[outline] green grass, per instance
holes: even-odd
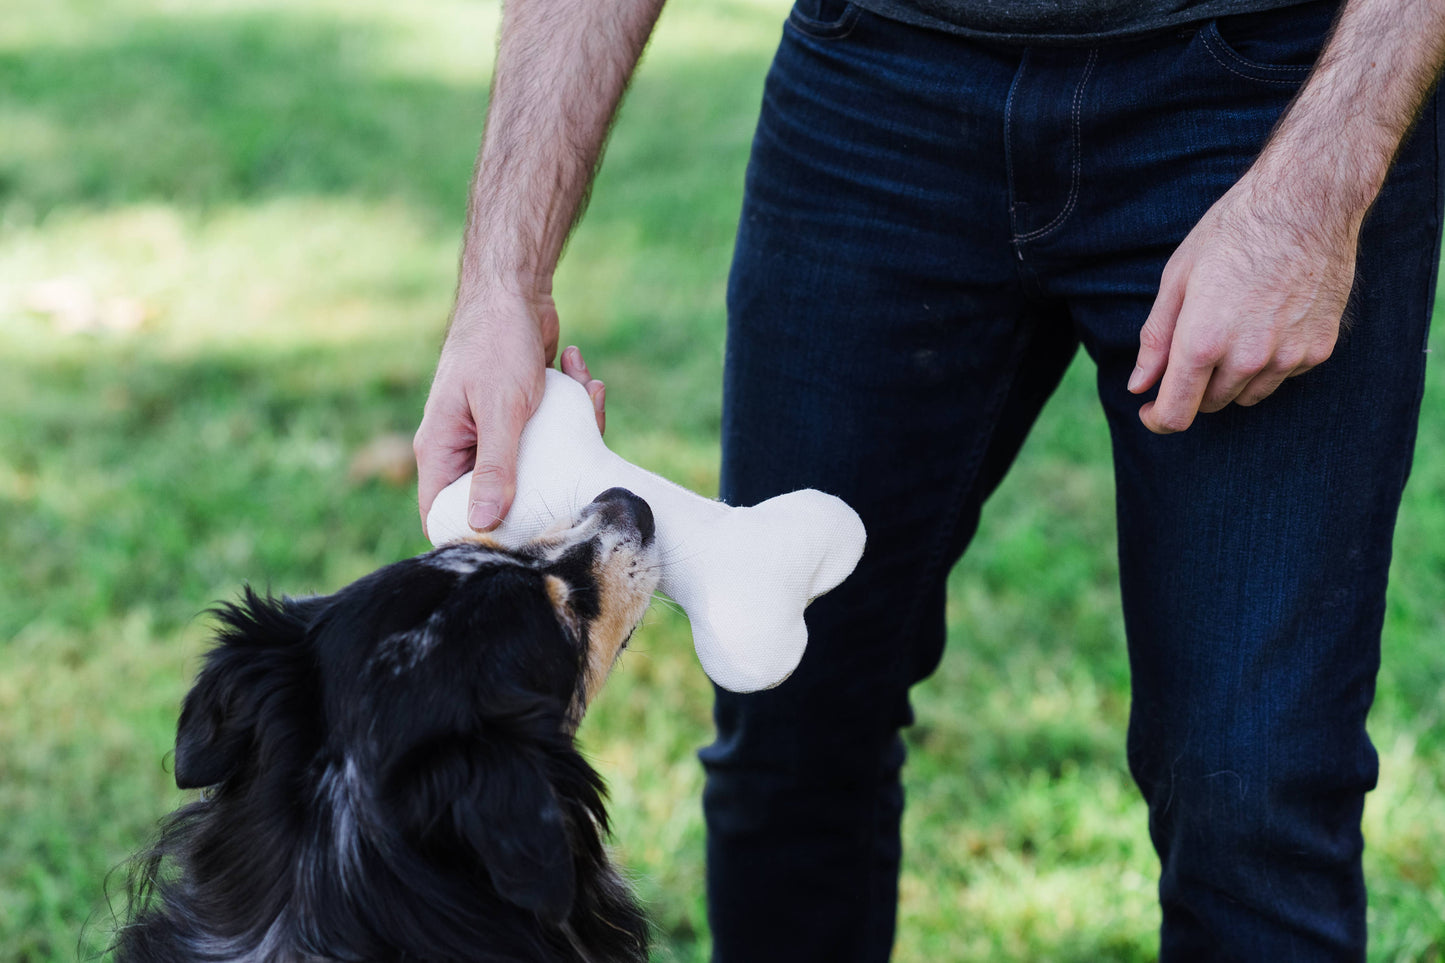
[[[414,430],[450,299],[466,182],[484,108],[497,8],[485,3],[394,4],[373,0],[71,0],[42,4],[0,1],[0,962],[70,960],[105,937],[104,879],[180,799],[165,768],[178,703],[207,639],[203,609],[248,581],[291,593],[330,589],[423,546],[410,487],[351,473],[352,458],[374,437]],[[1108,442],[1085,365],[1074,368],[985,517],[981,536],[950,582],[950,654],[917,695],[919,722],[911,734],[898,960],[1146,960],[1155,952],[1155,863],[1122,752],[1129,686],[1117,597]],[[783,8],[774,0],[673,0],[624,110],[587,221],[572,243],[556,288],[565,331],[609,382],[609,441],[622,453],[702,491],[716,490],[723,289],[751,123]],[[1445,607],[1445,383],[1433,370],[1416,465],[1401,519],[1374,730],[1384,768],[1366,816],[1374,960],[1445,960]],[[618,851],[659,930],[659,960],[706,959],[697,748],[709,739],[709,693],[679,615],[658,606],[583,729],[583,743],[612,786]],[[57,310],[56,291],[79,307]]]

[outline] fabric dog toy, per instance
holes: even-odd
[[[839,498],[811,489],[782,494],[752,507],[740,508],[707,499],[626,461],[606,447],[597,428],[592,405],[583,386],[559,371],[547,370],[544,399],[524,429],[520,444],[517,494],[509,514],[491,536],[504,546],[515,547],[541,534],[559,518],[571,517],[603,490],[625,487],[650,503],[663,567],[659,589],[681,606],[690,619],[697,655],[707,676],[725,689],[746,693],[776,686],[796,669],[808,640],[803,611],[812,600],[832,589],[851,573],[862,555],[866,534],[859,516]],[[427,517],[427,529],[434,546],[476,535],[467,523],[470,475],[463,475],[438,495]]]

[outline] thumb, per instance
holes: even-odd
[[[1128,390],[1136,394],[1144,392],[1158,382],[1166,369],[1176,323],[1185,295],[1185,273],[1171,270],[1173,263],[1165,267],[1159,291],[1139,335],[1140,347],[1135,366],[1128,383]]]
[[[469,497],[468,525],[478,532],[490,531],[498,527],[511,508],[516,492],[516,474],[520,436],[529,414],[519,405],[512,405],[501,411],[472,412],[478,428],[476,463],[471,478]]]

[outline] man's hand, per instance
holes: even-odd
[[[1214,412],[1232,402],[1252,406],[1272,394],[1284,380],[1325,361],[1332,353],[1352,283],[1360,224],[1383,184],[1389,165],[1445,64],[1445,0],[1347,0],[1311,73],[1247,174],[1206,213],[1166,265],[1158,296],[1141,333],[1138,363],[1127,387],[1137,394],[1160,382],[1158,399],[1142,406],[1139,417],[1150,430],[1164,434],[1188,429],[1198,412]]]
[[[459,305],[447,338],[413,446],[418,465],[418,502],[423,524],[437,494],[455,479],[471,471],[468,524],[477,531],[492,530],[505,517],[515,496],[518,445],[522,429],[540,403],[544,387],[543,372],[556,355],[559,329],[556,307],[549,294],[529,299],[508,294],[483,306]],[[563,353],[561,370],[585,386],[597,412],[599,431],[605,426],[605,385],[591,376],[578,348],[570,347]]]
[[[1134,393],[1144,392],[1163,379],[1156,400],[1143,404],[1139,415],[1148,429],[1161,434],[1186,430],[1199,412],[1215,412],[1230,404],[1255,405],[1270,395],[1286,380],[1326,361],[1333,351],[1353,280],[1359,221],[1320,204],[1282,205],[1294,191],[1270,194],[1259,176],[1247,175],[1206,213],[1167,263],[1155,303],[1141,331],[1138,361],[1127,388]]]
[[[580,3],[575,0],[506,0],[484,139],[470,189],[455,308],[414,446],[418,467],[418,505],[423,523],[439,491],[470,470],[469,524],[479,532],[494,529],[508,513],[515,495],[518,445],[522,429],[542,400],[545,370],[556,354],[560,328],[550,284],[567,236],[580,214],[612,118],[662,7],[662,0],[610,0],[606,3]],[[603,387],[589,375],[575,347],[563,353],[562,370],[586,386],[603,426]]]

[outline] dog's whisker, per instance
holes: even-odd
[[[674,601],[659,593],[654,593],[651,597],[653,603],[658,604],[678,614],[686,615],[681,606]]]

